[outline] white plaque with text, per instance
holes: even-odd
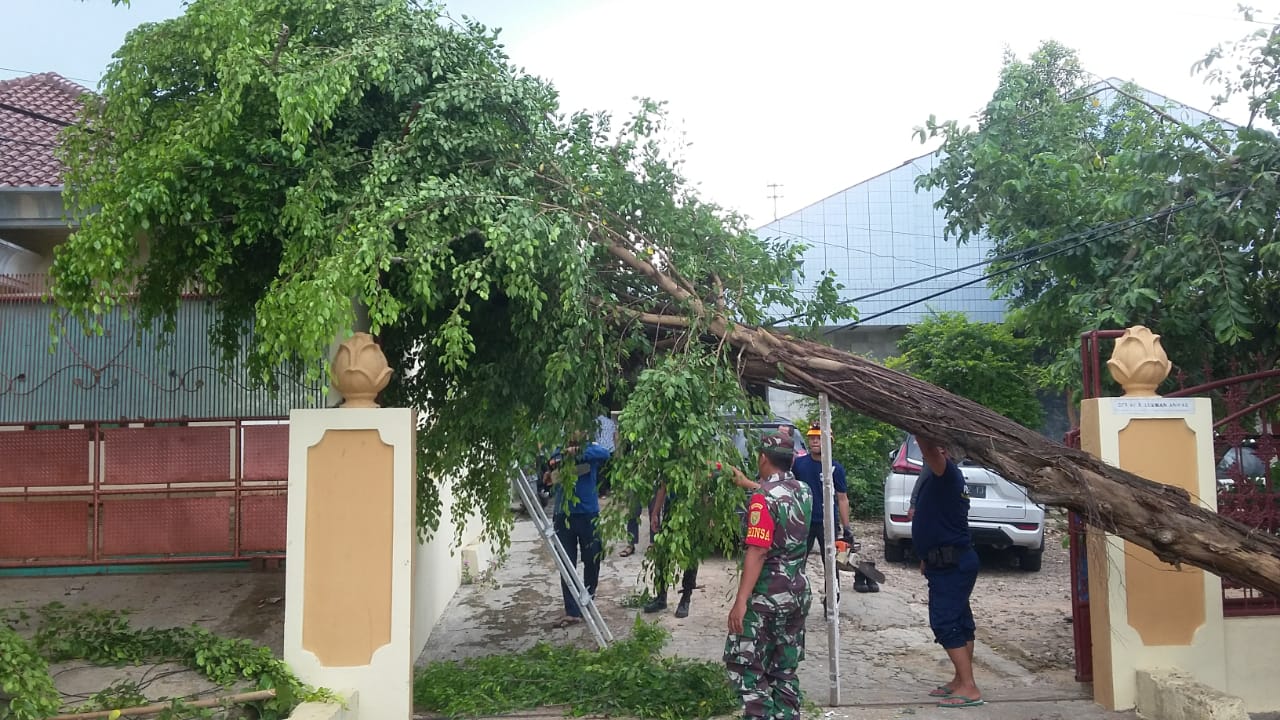
[[[1187,398],[1141,397],[1139,398],[1111,398],[1111,404],[1112,412],[1117,415],[1138,416],[1156,416],[1189,415],[1194,414],[1194,399]]]

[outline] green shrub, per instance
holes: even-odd
[[[45,659],[39,655],[33,646],[8,627],[0,624],[0,720],[33,720],[57,714],[61,706],[61,697],[54,685]]]
[[[414,681],[415,708],[457,718],[497,714],[546,706],[568,706],[570,715],[586,714],[676,720],[711,717],[735,712],[739,700],[728,682],[723,664],[659,655],[668,635],[663,628],[637,619],[631,636],[603,650],[590,650],[540,643],[526,652],[469,659],[459,662],[435,661],[420,671]]]

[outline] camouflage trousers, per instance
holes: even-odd
[[[801,697],[797,674],[798,665],[804,656],[806,606],[802,606],[786,612],[760,612],[754,607],[749,607],[744,618],[742,634],[727,636],[724,657],[730,681],[738,691],[743,703],[743,719],[748,720],[792,720],[800,717]]]

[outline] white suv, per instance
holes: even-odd
[[[970,499],[969,524],[973,545],[1015,549],[1021,569],[1028,571],[1040,571],[1044,546],[1044,507],[1030,501],[1025,491],[990,470],[963,462],[959,466],[965,478]],[[884,484],[884,556],[887,561],[898,562],[905,560],[911,537],[910,509],[913,503],[913,493],[923,465],[921,453],[914,437],[909,434],[893,457],[893,464]]]

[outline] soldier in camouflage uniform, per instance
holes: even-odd
[[[809,609],[811,595],[804,569],[812,501],[811,490],[789,472],[794,453],[790,436],[766,435],[759,456],[759,483],[750,480],[738,469],[733,467],[734,483],[754,491],[748,505],[745,560],[736,599],[728,618],[728,631],[724,658],[730,679],[742,697],[745,720],[788,720],[800,717],[801,697],[797,676],[798,662],[804,658],[805,620]]]

